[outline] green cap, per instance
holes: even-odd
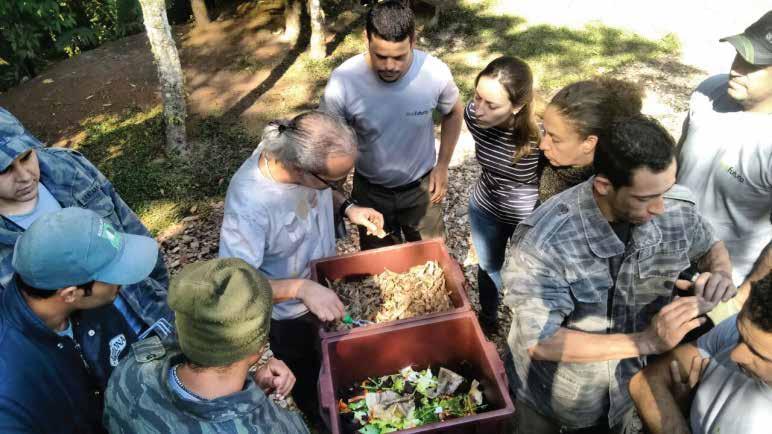
[[[772,65],[772,11],[769,11],[757,21],[747,28],[744,33],[720,39],[721,42],[728,42],[732,44],[736,50],[738,54],[751,64],[761,66],[767,66]]]
[[[187,358],[196,364],[206,367],[225,366],[259,352],[268,338],[272,305],[272,291],[269,281],[252,266],[239,258],[221,258],[188,265],[173,279],[169,287],[168,304],[176,313],[175,321],[180,347]]]

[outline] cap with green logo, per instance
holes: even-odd
[[[158,255],[158,246],[153,238],[119,232],[108,222],[91,210],[73,207],[64,209],[39,218],[17,239],[11,264],[24,282],[37,289],[54,290],[95,281],[119,285],[133,284],[147,277],[155,266]]]
[[[720,39],[721,42],[728,42],[732,44],[739,55],[743,57],[748,63],[761,66],[772,65],[772,11],[769,11],[756,22],[751,25],[741,34]]]

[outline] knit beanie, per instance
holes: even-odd
[[[259,352],[268,338],[272,305],[272,290],[266,278],[252,266],[239,258],[221,258],[188,265],[174,277],[170,285],[168,295],[168,304],[176,313],[175,323],[181,350],[191,362],[204,367],[225,366]]]

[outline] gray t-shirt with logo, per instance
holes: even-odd
[[[397,187],[417,180],[434,167],[436,154],[432,114],[435,108],[443,115],[449,113],[458,99],[459,93],[449,69],[442,61],[418,49],[414,49],[412,63],[407,73],[394,83],[383,82],[368,65],[363,54],[351,58],[334,70],[324,92],[321,109],[344,118],[355,130],[358,136],[359,156],[356,165],[356,171],[370,182],[388,187]]]
[[[710,363],[703,374],[691,408],[691,427],[694,434],[708,433],[713,434],[767,434],[772,426],[772,387],[743,373],[735,362],[731,360],[730,354],[737,344],[740,336],[737,327],[737,314],[723,321],[707,334],[699,339],[697,345],[702,356],[711,358]]]
[[[724,241],[731,256],[734,283],[739,286],[748,275],[763,249],[772,239],[772,114],[745,112],[727,93],[727,75],[718,75],[705,80],[692,95],[690,103],[688,134],[680,150],[677,182],[691,189],[695,195],[697,210],[710,221],[719,239]]]

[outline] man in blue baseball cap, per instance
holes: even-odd
[[[78,152],[60,148],[46,148],[9,112],[0,107],[0,294],[8,287],[13,276],[12,255],[14,244],[21,234],[34,222],[43,216],[67,207],[77,207],[92,210],[119,231],[136,235],[151,236],[136,215],[121,198],[112,185],[99,170]],[[162,256],[160,254],[149,277],[131,285],[125,285],[114,303],[122,315],[129,323],[137,334],[145,333],[149,328],[165,337],[173,322],[173,314],[166,302],[168,275]]]
[[[158,255],[157,244],[153,238],[120,232],[92,210],[70,207],[37,218],[17,240],[12,257],[15,273],[0,297],[0,433],[101,433],[102,395],[111,371],[138,336],[113,302],[124,285],[132,285],[145,279],[155,267]]]

